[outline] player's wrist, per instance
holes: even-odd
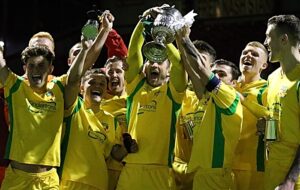
[[[220,83],[220,79],[217,77],[216,76],[213,72],[209,77],[208,79],[208,83],[206,85],[206,89],[210,92],[214,90]]]

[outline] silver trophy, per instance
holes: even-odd
[[[166,44],[172,43],[175,39],[175,33],[186,24],[189,25],[194,21],[193,18],[196,14],[192,11],[184,17],[182,15],[179,11],[173,7],[168,6],[166,7],[162,7],[162,13],[158,14],[154,21],[153,26],[151,29],[151,35],[154,41],[149,42],[144,45],[142,50],[145,57],[153,62],[162,62],[167,59]]]

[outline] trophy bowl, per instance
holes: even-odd
[[[98,29],[99,25],[97,20],[95,20],[89,19],[86,24],[82,27],[81,31],[83,36],[84,36],[85,39],[90,40],[94,40],[98,34]]]
[[[167,55],[166,44],[172,43],[175,39],[176,28],[176,24],[182,17],[181,13],[176,9],[172,7],[166,7],[162,8],[163,12],[157,15],[157,16],[154,21],[153,26],[151,30],[151,36],[152,34],[153,41],[149,42],[144,45],[143,50],[142,50],[145,57],[149,60],[153,62],[162,62],[167,59]]]

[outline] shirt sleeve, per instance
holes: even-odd
[[[116,30],[112,29],[109,33],[109,34],[106,40],[105,44],[108,50],[108,57],[116,56],[122,58],[126,57],[128,52],[128,50],[122,38],[117,32]]]
[[[6,81],[5,80],[5,84],[3,84],[4,89],[4,93],[5,97],[8,97],[10,93],[11,88],[15,85],[18,80],[20,82],[24,80],[24,79],[20,77],[13,73],[14,72],[9,71],[9,74]]]
[[[268,107],[266,107],[262,105],[258,104],[258,102],[254,100],[247,97],[242,103],[243,105],[244,106],[254,115],[258,118],[267,117],[271,114],[269,112],[267,108]]]
[[[184,92],[187,86],[187,78],[186,73],[184,69],[182,62],[181,64],[181,59],[179,51],[177,50],[173,44],[168,44],[167,47],[168,58],[171,63],[170,80],[171,80],[173,84],[175,89],[179,92]]]
[[[127,63],[129,67],[127,71],[125,73],[125,79],[127,83],[131,83],[134,79],[138,73],[140,73],[143,63],[142,48],[144,42],[144,38],[142,34],[144,28],[142,23],[140,21],[135,28],[133,32],[129,43],[128,52],[128,56],[126,60]]]
[[[220,82],[219,86],[216,87],[211,93],[211,95],[215,104],[220,108],[222,109],[226,109],[226,110],[231,113],[228,113],[229,115],[234,113],[237,105],[240,101],[240,99],[235,89],[232,87],[223,83],[224,82]]]
[[[185,95],[185,91],[181,92],[177,92],[179,91],[177,90],[172,82],[173,81],[170,81],[169,86],[172,96],[173,99],[176,103],[181,104],[183,99]]]

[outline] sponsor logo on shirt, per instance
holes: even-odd
[[[93,139],[98,140],[102,143],[104,143],[107,137],[105,136],[107,135],[99,131],[92,131],[90,127],[89,126],[88,136]]]
[[[152,100],[149,104],[141,105],[140,104],[139,113],[144,112],[156,112],[157,104],[158,103],[154,100]]]
[[[54,112],[56,111],[56,103],[54,102],[35,102],[28,100],[27,101],[27,105],[28,105],[27,107],[30,112],[35,113]]]

